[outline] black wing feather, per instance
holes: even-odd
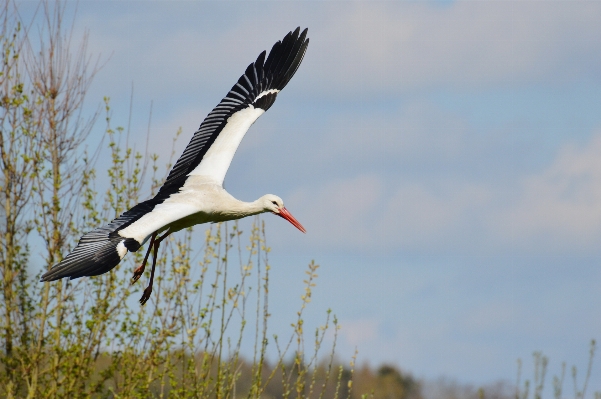
[[[151,211],[159,203],[163,201],[152,199],[138,204],[109,223],[90,232],[81,237],[75,249],[60,262],[42,276],[42,281],[51,281],[66,277],[73,279],[85,276],[91,276],[106,273],[117,265],[121,260],[117,251],[117,246],[122,240],[129,251],[136,251],[142,245],[133,239],[127,239],[121,236],[117,232],[126,227]]]
[[[306,29],[299,35],[300,27],[293,32],[289,32],[282,41],[276,41],[265,61],[266,52],[262,52],[254,63],[250,64],[244,73],[222,101],[209,113],[172,169],[157,196],[177,192],[184,183],[188,174],[199,165],[206,153],[225,125],[228,118],[236,112],[253,104],[260,93],[271,89],[281,90],[285,87],[300,65],[309,42]],[[275,99],[275,94],[271,101],[263,101],[260,105],[270,107]]]
[[[124,237],[108,239],[108,232],[102,231],[104,227],[95,230],[83,236],[75,249],[59,263],[41,277],[41,281],[53,281],[65,277],[69,277],[73,279],[84,276],[89,276],[101,274],[112,269],[119,263],[121,259],[118,254],[117,249],[119,242],[124,240]]]

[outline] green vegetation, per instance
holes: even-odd
[[[517,390],[515,395],[516,399],[527,399],[531,397],[534,399],[542,399],[544,390],[549,359],[542,352],[538,351],[533,353],[534,367],[534,374],[532,380],[526,380],[521,385],[522,364],[521,360],[518,360]],[[581,399],[585,398],[591,373],[596,347],[596,341],[592,339],[589,349],[589,358],[584,377],[584,379],[579,384],[578,377],[578,371],[576,366],[572,366],[571,371],[573,390],[573,397],[576,399]],[[562,362],[561,376],[554,376],[552,381],[553,395],[554,399],[560,399],[565,397],[566,362]],[[596,392],[593,394],[595,399],[601,399],[601,392]]]

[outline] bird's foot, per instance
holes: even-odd
[[[132,285],[137,282],[142,275],[143,275],[145,268],[145,264],[143,264],[134,270],[134,271],[133,275],[131,279],[131,285]]]
[[[150,297],[152,291],[152,287],[150,284],[144,291],[144,292],[140,300],[140,304],[143,305],[147,302]]]

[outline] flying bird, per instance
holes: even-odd
[[[172,233],[199,224],[232,220],[267,212],[271,212],[285,219],[304,233],[305,229],[284,206],[282,199],[272,194],[265,195],[253,202],[243,202],[230,195],[223,187],[224,178],[239,144],[252,124],[272,106],[278,94],[292,78],[303,59],[309,42],[306,29],[301,33],[298,27],[294,32],[289,32],[282,40],[275,43],[268,56],[264,50],[248,68],[228,93],[203,121],[154,198],[141,202],[109,223],[82,236],[74,250],[41,277],[41,281],[52,281],[67,277],[72,279],[103,274],[116,267],[128,252],[135,252],[149,240],[149,246],[142,264],[133,272],[132,285],[142,276],[152,249],[153,257],[149,283],[140,300],[143,306],[151,296],[158,249],[161,242]]]

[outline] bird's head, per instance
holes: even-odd
[[[271,194],[267,194],[261,198],[261,201],[265,212],[271,212],[287,220],[302,232],[306,233],[305,229],[291,214],[284,206],[283,200],[279,197]]]

